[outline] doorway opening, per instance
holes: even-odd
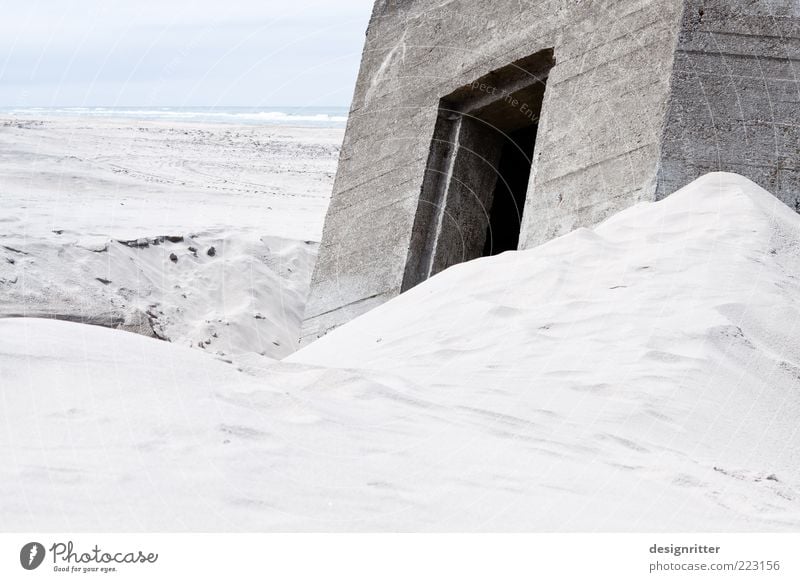
[[[410,288],[451,265],[517,248],[548,73],[554,64],[553,50],[545,50],[492,72],[441,99],[413,229],[410,250],[403,283],[403,290]]]
[[[503,147],[497,169],[498,176],[492,197],[488,226],[482,256],[496,255],[509,250],[517,250],[519,241],[523,213],[531,169],[531,164],[537,129],[536,123],[512,132],[507,136],[507,140]]]

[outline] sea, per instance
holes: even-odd
[[[71,117],[114,118],[212,123],[260,125],[282,125],[287,126],[344,128],[348,114],[348,107],[305,106],[301,107],[214,107],[110,107],[0,107],[0,115],[27,117]]]

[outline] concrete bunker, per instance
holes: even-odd
[[[800,207],[800,169],[796,162],[800,131],[797,67],[800,62],[800,18],[796,0],[637,0],[564,2],[503,0],[476,1],[375,0],[302,328],[301,346],[383,303],[451,264],[514,246],[513,237],[501,242],[500,206],[503,194],[495,193],[497,174],[508,177],[500,143],[494,152],[481,124],[503,129],[492,108],[534,119],[545,80],[548,86],[538,126],[518,248],[529,249],[581,227],[590,227],[639,202],[659,200],[709,171],[737,172],[758,183],[794,209]],[[515,107],[502,99],[505,94],[528,90]],[[486,196],[482,204],[459,203],[459,198]],[[515,129],[511,123],[505,133],[516,138]]]
[[[554,63],[553,49],[547,49],[502,67],[451,93],[440,100],[413,230],[408,260],[403,282],[403,290],[410,288],[452,265],[479,257],[517,249],[539,121],[548,74]]]

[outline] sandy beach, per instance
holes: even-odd
[[[0,517],[9,529],[248,531],[322,530],[395,531],[654,531],[699,529],[781,531],[797,527],[797,350],[793,343],[797,286],[798,216],[752,182],[732,174],[711,174],[661,202],[632,207],[592,230],[582,229],[531,250],[505,253],[455,266],[297,352],[297,341],[342,130],[81,119],[4,119],[0,131],[0,386],[7,429],[0,441]]]
[[[0,316],[46,316],[125,329],[207,350],[224,358],[243,353],[280,358],[293,350],[337,160],[343,130],[329,128],[227,125],[115,119],[0,117]]]
[[[630,208],[594,229],[581,229],[535,249],[479,259],[449,269],[277,363],[259,369],[239,352],[232,367],[206,355],[228,341],[263,341],[275,325],[258,319],[258,334],[247,327],[246,295],[221,290],[202,274],[217,265],[216,257],[166,259],[164,274],[192,264],[196,279],[169,281],[208,295],[209,310],[225,306],[231,327],[212,321],[218,335],[203,351],[98,326],[42,319],[0,319],[0,388],[4,428],[0,434],[0,520],[7,531],[446,531],[644,531],[794,531],[800,522],[797,422],[800,350],[793,340],[800,317],[798,280],[800,219],[771,195],[740,176],[713,173],[663,201]],[[138,252],[115,243],[102,255],[115,264],[130,262],[112,248],[157,255],[184,244],[166,241]],[[254,271],[251,291],[265,304],[281,278],[270,279]],[[200,322],[201,302],[171,316]],[[239,261],[258,247],[237,249]]]
[[[97,233],[124,239],[175,232],[252,229],[283,238],[317,241],[320,235],[343,133],[342,129],[299,127],[242,126],[107,119],[32,119],[0,117],[0,151],[2,156],[0,220],[30,234],[54,230]]]

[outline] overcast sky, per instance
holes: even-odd
[[[350,102],[373,0],[0,0],[0,106],[83,106],[300,105],[346,105]]]

